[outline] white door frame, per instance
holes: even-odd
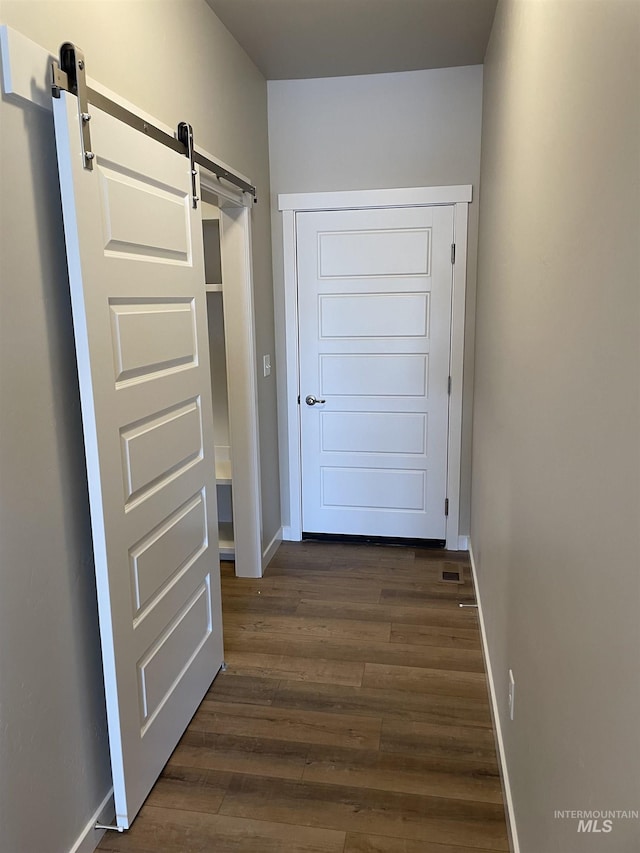
[[[251,240],[251,208],[253,201],[247,195],[221,183],[213,174],[200,167],[200,186],[202,190],[217,196],[220,213],[220,244],[222,269],[226,359],[232,370],[228,372],[228,400],[231,447],[232,487],[235,553],[235,575],[241,577],[261,577],[263,572],[261,488],[254,309]],[[215,159],[200,149],[208,159]]]
[[[468,207],[472,199],[472,185],[284,194],[278,195],[278,209],[282,212],[283,222],[285,342],[284,363],[278,365],[278,375],[286,377],[285,381],[287,449],[281,448],[281,479],[289,488],[289,504],[283,507],[283,515],[290,520],[283,528],[283,539],[298,542],[302,537],[301,441],[299,364],[298,343],[299,338],[298,317],[296,239],[296,213],[304,211],[454,205],[454,238],[456,250],[453,278],[450,365],[452,384],[449,406],[448,461],[447,490],[449,505],[446,532],[446,547],[450,550],[459,550],[460,471],[461,460],[463,367],[466,287]]]

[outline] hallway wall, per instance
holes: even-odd
[[[2,278],[0,293],[0,407],[2,414],[0,473],[3,491],[0,520],[0,848],[8,853],[61,853],[69,850],[111,787],[82,436],[52,120],[51,113],[3,100],[0,104],[0,254]],[[203,0],[55,0],[0,0],[0,22],[12,26],[56,54],[61,43],[71,39],[85,50],[89,75],[172,127],[185,118],[194,125],[197,144],[251,177],[264,201],[253,210],[253,250],[258,353],[274,351],[270,240],[266,81]],[[259,381],[265,541],[269,541],[280,525],[279,506],[275,378]]]
[[[640,823],[629,820],[615,820],[611,834],[577,833],[578,820],[554,819],[554,810],[640,809],[640,678],[638,673],[640,584],[638,545],[640,503],[640,6],[637,2],[580,0],[503,0],[499,4],[485,65],[482,149],[471,531],[522,853],[616,853],[640,849]],[[515,673],[515,720],[507,719],[508,669]]]
[[[478,214],[477,192],[479,179],[482,88],[482,65],[421,71],[305,80],[269,81],[269,135],[272,199],[272,221],[277,340],[280,368],[284,363],[284,307],[282,221],[277,205],[277,194],[284,193],[473,184],[474,200],[469,207],[469,227],[466,340],[464,379],[460,534],[469,533],[472,386],[473,382],[473,345]],[[283,381],[279,394],[282,481],[284,491],[288,485],[286,419]]]

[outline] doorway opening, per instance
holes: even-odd
[[[214,175],[201,170],[200,185],[205,263],[206,289],[215,445],[216,485],[221,560],[234,560],[236,576],[261,577],[263,570],[261,535],[260,469],[253,296],[250,247],[251,235],[250,200],[243,194],[222,186]]]
[[[456,186],[280,195],[278,200],[283,219],[285,349],[278,364],[279,375],[287,377],[280,403],[282,427],[283,538],[298,542],[307,531],[361,535],[388,535],[403,538],[443,538],[449,551],[467,547],[459,536],[462,403],[468,206],[472,195],[472,186]],[[440,402],[437,430],[427,406],[416,407],[416,401],[429,397],[430,361],[439,363],[435,372]],[[414,460],[427,456],[430,429],[437,442],[434,458],[441,467],[439,479]],[[437,357],[432,354],[429,324],[434,317],[442,327]],[[328,521],[319,525],[305,494],[309,481],[316,506]],[[434,226],[428,215],[439,221],[449,209],[451,226]],[[305,422],[310,424],[311,440],[305,441]],[[307,446],[319,458],[309,464]],[[397,445],[401,431],[410,444]],[[423,214],[425,222],[410,219]]]

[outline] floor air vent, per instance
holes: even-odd
[[[441,575],[440,580],[443,582],[458,584],[462,584],[463,582],[460,571],[458,570],[453,570],[447,569],[441,571]]]

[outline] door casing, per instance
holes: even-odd
[[[468,206],[472,199],[472,185],[387,189],[310,193],[279,194],[278,206],[283,218],[284,290],[284,331],[285,343],[282,363],[278,363],[278,375],[286,377],[283,386],[287,414],[281,429],[281,479],[285,496],[282,507],[283,519],[289,522],[283,526],[283,539],[300,542],[302,535],[301,443],[299,361],[298,344],[299,338],[296,243],[296,213],[304,211],[428,206],[445,204],[454,206],[454,238],[456,249],[453,277],[450,365],[452,384],[449,413],[447,492],[449,500],[446,534],[446,548],[457,551],[461,546],[459,534],[464,342],[467,254]]]
[[[232,368],[228,381],[228,394],[233,480],[233,509],[235,536],[235,574],[239,577],[261,577],[271,556],[263,547],[261,539],[262,520],[259,432],[255,334],[255,317],[253,297],[253,277],[251,243],[251,198],[221,183],[216,177],[200,168],[200,185],[204,197],[215,201],[220,209],[220,235],[224,290],[223,304],[227,359]]]

